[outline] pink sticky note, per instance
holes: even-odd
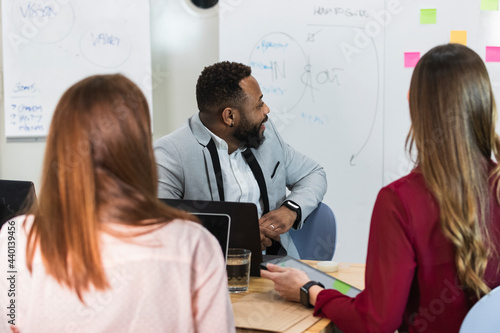
[[[420,58],[420,52],[405,52],[404,55],[404,67],[407,68],[411,68],[415,67],[418,62]]]
[[[485,61],[488,62],[500,62],[500,47],[496,47],[488,46],[486,48],[486,56]]]

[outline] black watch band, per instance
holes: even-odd
[[[287,200],[283,202],[281,206],[284,206],[293,211],[296,212],[297,216],[292,227],[295,229],[297,229],[301,221],[301,209],[299,205],[293,201],[289,200]]]
[[[323,288],[324,288],[324,285],[319,282],[315,281],[309,281],[301,287],[300,292],[300,302],[305,306],[311,308],[313,307],[310,302],[309,297],[309,290],[313,285],[317,285]]]

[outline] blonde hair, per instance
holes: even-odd
[[[31,272],[35,250],[39,247],[47,273],[74,291],[82,301],[82,293],[92,285],[100,291],[109,287],[101,260],[99,245],[99,232],[105,229],[106,223],[118,223],[133,226],[160,226],[175,218],[191,219],[188,215],[163,204],[157,199],[157,171],[152,145],[150,115],[146,99],[140,90],[132,81],[121,75],[97,75],[85,79],[70,87],[61,98],[54,113],[47,141],[38,206],[32,208],[34,219],[27,246],[27,264]]]
[[[490,208],[490,180],[494,184],[497,201],[500,202],[500,188],[499,184],[500,168],[497,164],[491,172],[491,161],[492,153],[499,161],[500,141],[495,132],[496,110],[493,94],[488,74],[483,62],[477,54],[465,46],[456,44],[448,44],[433,48],[421,58],[414,71],[411,81],[409,99],[412,127],[407,139],[410,150],[415,144],[417,151],[417,162],[428,186],[439,204],[441,225],[444,234],[451,242],[455,249],[455,260],[458,277],[461,284],[478,298],[490,291],[484,280],[484,273],[493,248],[489,241]]]

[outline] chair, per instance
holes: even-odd
[[[487,333],[500,332],[500,286],[494,289],[489,293],[481,298],[471,309],[467,314],[463,321],[460,329],[460,333],[467,333],[476,332]]]
[[[9,219],[21,213],[36,200],[36,196],[33,182],[26,181],[0,180],[0,228]]]
[[[297,249],[301,259],[327,261],[332,260],[335,251],[336,243],[336,221],[333,213],[329,206],[321,202],[316,209],[310,214],[304,222],[302,229],[298,230],[290,229],[290,235]]]

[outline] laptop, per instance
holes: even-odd
[[[257,208],[255,204],[251,203],[193,200],[177,199],[159,199],[171,206],[193,213],[212,213],[225,214],[229,215],[231,223],[229,238],[229,248],[243,248],[248,249],[252,252],[251,257],[251,261],[250,276],[260,276],[260,270],[259,266],[262,261],[262,255]]]
[[[205,213],[193,212],[192,214],[196,216],[200,221],[205,228],[217,239],[220,245],[225,259],[227,260],[227,254],[229,246],[230,222],[231,221],[230,216],[226,214],[210,213]]]
[[[30,207],[32,203],[37,199],[33,182],[29,181],[0,180],[0,227],[11,218],[24,213],[26,209]]]

